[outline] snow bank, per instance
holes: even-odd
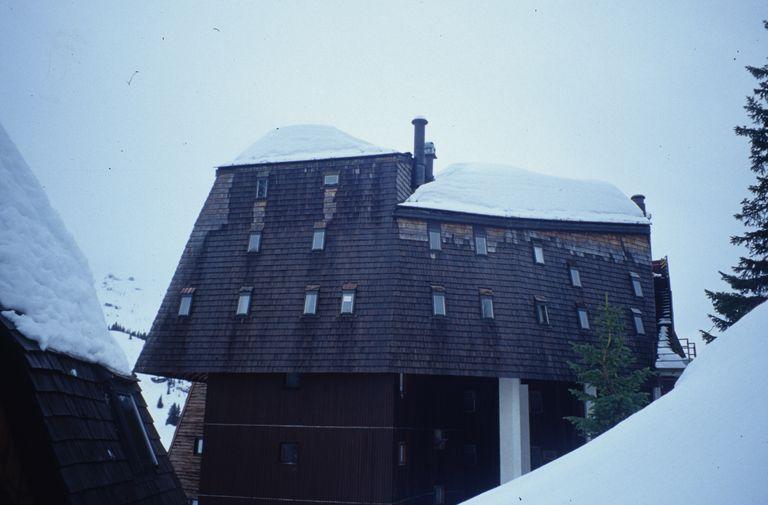
[[[602,181],[568,179],[541,174],[505,165],[470,163],[452,164],[438,174],[435,181],[421,186],[401,205],[405,206],[454,211],[475,214],[509,217],[572,221],[649,224],[648,220],[634,203],[613,185]]]
[[[678,505],[768,504],[768,486],[765,482],[768,470],[768,374],[765,364],[765,352],[768,341],[768,302],[754,310],[708,347],[705,352],[688,366],[674,390],[606,433],[579,449],[527,475],[465,502],[469,505],[560,505],[629,505],[633,504]]]
[[[273,129],[258,140],[227,166],[296,161],[328,159],[395,153],[392,149],[381,148],[351,136],[331,126],[321,125],[293,125]]]
[[[38,342],[42,349],[50,349],[78,358],[106,366],[116,372],[124,374],[131,373],[125,355],[109,334],[94,288],[88,263],[56,212],[51,206],[42,188],[2,126],[0,124],[0,306],[4,317],[13,322],[19,331],[27,337]]]

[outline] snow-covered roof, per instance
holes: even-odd
[[[765,369],[765,351],[768,340],[768,302],[753,310],[707,347],[684,371],[674,390],[584,446],[530,473],[468,501],[466,505],[488,505],[511,504],[538,505],[566,504],[573,505],[636,505],[722,504],[768,504],[768,488],[764,481],[768,471],[768,431],[765,420],[768,416],[768,374]]]
[[[690,359],[682,357],[674,351],[672,344],[670,340],[672,324],[670,319],[663,319],[659,321],[659,328],[657,348],[657,357],[655,365],[657,369],[684,369],[690,361]]]
[[[475,214],[508,217],[570,221],[648,224],[648,220],[636,204],[614,186],[603,181],[570,179],[541,174],[506,165],[475,163],[460,163],[449,166],[437,175],[435,181],[422,185],[401,206],[454,211]]]
[[[129,374],[130,370],[124,353],[109,334],[94,287],[93,279],[86,259],[56,212],[51,206],[40,184],[0,124],[0,236],[0,304],[2,316],[11,321],[22,334],[38,343],[43,350],[53,350],[81,359],[103,365],[118,373]]]
[[[379,147],[349,135],[332,126],[322,125],[292,125],[273,129],[260,138],[231,163],[224,166],[231,166],[255,164],[330,159],[395,153],[395,150]]]

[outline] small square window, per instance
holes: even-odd
[[[544,253],[543,246],[537,243],[533,243],[533,252],[534,262],[537,264],[545,264],[544,257]]]
[[[434,505],[444,505],[445,501],[444,491],[444,487],[441,485],[436,485],[433,487],[434,493],[434,499],[433,501]]]
[[[484,233],[477,230],[475,232],[475,247],[477,255],[487,255],[487,241],[486,237]]]
[[[472,413],[476,412],[477,408],[477,396],[476,391],[472,390],[465,390],[463,397],[463,411],[466,413]]]
[[[330,186],[337,185],[339,181],[339,174],[335,173],[337,174],[326,174],[324,177],[324,185],[326,186]]]
[[[309,290],[305,292],[305,296],[303,313],[308,315],[312,315],[316,314],[317,308],[318,294],[318,290]]]
[[[441,225],[438,223],[430,223],[428,228],[429,238],[429,248],[433,251],[437,251],[441,250]]]
[[[203,446],[204,446],[202,437],[196,437],[194,438],[193,449],[193,454],[196,455],[202,455],[203,451]]]
[[[317,228],[313,230],[312,250],[323,250],[325,241],[325,229],[321,228]]]
[[[576,266],[572,265],[569,266],[570,278],[572,286],[577,287],[582,287],[581,279],[580,277],[580,273]]]
[[[248,245],[247,252],[259,252],[260,248],[261,238],[261,231],[252,231],[249,236],[249,240]]]
[[[248,315],[250,309],[251,297],[251,288],[242,288],[239,294],[236,314],[240,316],[244,316]]]
[[[189,316],[191,312],[191,308],[193,295],[192,293],[184,293],[181,297],[178,314],[180,316]]]
[[[630,272],[630,276],[632,284],[634,295],[637,297],[643,297],[643,292],[641,283],[640,278],[638,274],[634,272]]]
[[[477,446],[474,444],[465,444],[463,450],[463,455],[464,465],[469,467],[473,467],[477,466],[478,459],[477,456]]]
[[[407,461],[407,455],[406,444],[403,440],[398,443],[398,466],[402,466],[406,465]]]
[[[354,310],[355,294],[355,290],[342,290],[341,313],[344,314],[352,314]]]
[[[539,324],[544,325],[549,325],[550,323],[547,306],[543,299],[535,299],[535,309],[536,319]]]
[[[634,324],[637,335],[645,335],[645,330],[641,311],[633,308],[631,311],[633,315]]]
[[[257,179],[257,184],[256,195],[257,199],[264,199],[267,197],[268,183],[268,179],[265,177],[261,177]]]
[[[432,294],[433,308],[433,315],[440,316],[446,316],[446,310],[445,293],[442,291],[433,290]]]
[[[494,319],[493,304],[493,298],[488,295],[481,295],[480,299],[481,303],[481,314],[482,318],[489,319]]]
[[[589,329],[590,327],[587,309],[583,307],[579,307],[577,310],[578,319],[579,323],[579,327],[582,329]]]
[[[300,386],[301,373],[290,372],[285,374],[285,378],[284,387],[287,389],[298,389]]]
[[[298,465],[298,447],[296,443],[292,442],[284,442],[280,444],[280,463],[286,465]]]

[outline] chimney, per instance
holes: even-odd
[[[645,196],[641,194],[636,194],[631,197],[631,199],[642,211],[644,216],[647,216],[646,211],[645,200]]]
[[[433,142],[426,142],[424,148],[426,168],[425,171],[425,182],[430,182],[434,181],[433,163],[436,158],[436,154],[434,144]]]
[[[428,122],[424,117],[417,117],[411,121],[414,126],[414,162],[413,185],[414,190],[425,183],[425,155],[424,151],[425,143],[425,126]]]

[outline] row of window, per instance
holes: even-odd
[[[250,231],[247,249],[247,253],[257,253],[261,250],[262,232],[258,230]],[[311,243],[311,250],[315,251],[324,250],[325,240],[325,228],[314,228]]]
[[[257,178],[256,191],[256,199],[263,199],[267,198],[268,190],[268,177],[265,176]],[[328,173],[324,175],[324,186],[335,186],[339,184],[339,173]]]

